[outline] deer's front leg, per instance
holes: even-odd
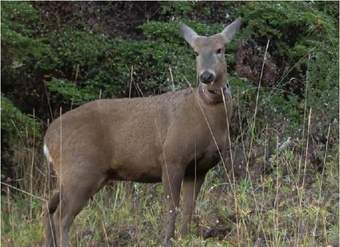
[[[177,210],[179,203],[181,184],[183,179],[184,173],[184,168],[177,165],[168,164],[164,166],[162,173],[162,182],[164,187],[165,197],[164,204],[165,202],[166,215],[164,225],[164,235],[163,246],[171,246],[171,240],[174,236],[176,216],[177,214]]]
[[[182,237],[188,234],[192,217],[192,214],[194,210],[197,197],[201,187],[204,181],[205,175],[205,174],[206,173],[195,176],[190,176],[184,177],[183,184],[183,221],[181,229],[181,233]]]

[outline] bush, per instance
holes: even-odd
[[[10,146],[15,145],[19,142],[26,142],[28,136],[31,136],[31,133],[35,133],[36,136],[41,136],[41,125],[34,116],[22,113],[19,109],[15,107],[11,101],[2,95],[1,96],[1,111],[2,115],[1,128],[2,132],[6,132],[7,139],[1,139],[10,145]]]
[[[42,137],[42,127],[40,122],[33,116],[22,113],[19,109],[15,107],[11,101],[2,95],[1,96],[1,146],[2,151],[1,160],[1,180],[8,182],[22,177],[22,171],[25,170],[27,171],[29,159],[25,159],[30,157],[32,149],[33,149],[40,145]],[[26,183],[26,180],[21,182]]]
[[[38,37],[37,32],[34,28],[34,23],[40,22],[38,11],[32,7],[32,5],[26,2],[6,2],[2,4],[1,27],[2,32],[1,33],[2,46],[4,54],[2,54],[2,60],[3,62],[2,71],[6,73],[11,73],[16,69],[24,65],[32,59],[43,60],[50,52],[49,48],[44,39]],[[8,72],[3,70],[9,70]]]

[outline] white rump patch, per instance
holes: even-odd
[[[52,164],[52,159],[49,152],[47,145],[44,143],[43,147],[43,151],[45,156],[50,164],[51,162]]]

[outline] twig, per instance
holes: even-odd
[[[171,66],[169,66],[170,80],[171,78],[172,87],[172,91],[175,91],[175,86],[173,76],[172,70]]]
[[[132,89],[133,77],[134,70],[133,65],[131,66],[130,75],[129,89],[129,93],[128,97],[131,98]]]
[[[7,183],[3,182],[1,182],[1,184],[7,186],[9,188],[13,189],[22,193],[28,195],[32,197],[40,200],[44,202],[47,202],[47,200],[39,196],[37,196],[31,193],[24,190],[18,188]]]

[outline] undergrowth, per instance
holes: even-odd
[[[259,246],[325,246],[337,240],[339,228],[338,221],[339,204],[338,199],[338,157],[330,154],[335,150],[331,151],[325,155],[323,172],[319,173],[308,168],[305,174],[298,174],[300,155],[288,150],[272,159],[273,172],[256,177],[240,178],[231,184],[227,184],[222,167],[215,167],[208,175],[198,199],[193,221],[191,234],[184,239],[179,236],[174,242],[176,246],[254,246],[254,242]],[[77,217],[71,230],[71,241],[73,246],[159,246],[162,214],[162,188],[160,184],[149,185],[123,182],[115,182],[95,195],[88,205]],[[2,197],[2,243],[6,246],[37,246],[41,241],[43,230],[41,221],[44,203],[40,199],[32,198],[25,194],[11,193]],[[179,215],[176,225],[180,226],[181,216]],[[309,180],[302,185],[303,178]]]

